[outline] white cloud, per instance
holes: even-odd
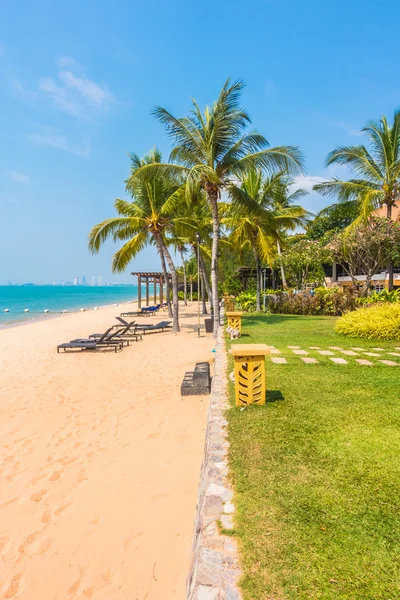
[[[51,127],[39,127],[35,133],[31,133],[28,138],[34,145],[41,147],[53,147],[80,157],[88,157],[90,152],[90,148],[88,143],[84,141],[78,143],[70,142],[63,131],[59,129]]]
[[[292,186],[292,191],[299,189],[303,189],[309,192],[313,192],[313,186],[323,182],[327,180],[327,177],[315,176],[311,176],[299,175],[294,178]]]
[[[12,181],[16,183],[19,183],[26,184],[30,183],[30,177],[25,174],[21,172],[12,170],[8,170],[10,171],[6,171],[6,176]]]
[[[110,106],[115,99],[113,95],[106,86],[100,84],[84,76],[83,69],[70,57],[61,57],[57,62],[57,72],[55,76],[41,76],[34,89],[29,89],[25,84],[18,80],[12,80],[11,85],[19,95],[29,100],[42,102],[50,101],[56,109],[69,115],[87,120],[91,120],[95,116],[107,112]]]

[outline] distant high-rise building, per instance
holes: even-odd
[[[79,277],[75,276],[73,280],[73,285],[77,286],[78,284],[79,286]]]
[[[102,275],[99,275],[98,278],[98,286],[102,286],[103,284],[103,279]]]
[[[86,283],[86,275],[83,275],[81,281],[82,285],[84,285],[85,287]]]
[[[96,285],[96,277],[93,275],[91,279],[91,285],[94,286]]]

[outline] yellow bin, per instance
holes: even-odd
[[[265,365],[265,356],[271,353],[266,344],[235,344],[230,347],[234,358],[235,370],[235,396],[236,406],[242,407],[252,404],[265,404],[266,398]]]

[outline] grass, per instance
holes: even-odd
[[[288,360],[288,365],[274,365],[267,359],[267,404],[241,410],[234,408],[228,411],[230,443],[230,469],[235,490],[236,519],[235,526],[240,548],[243,572],[242,587],[244,600],[310,600],[394,600],[400,598],[400,369],[376,363],[373,367],[360,366],[349,356],[349,365],[335,365],[326,357],[318,356],[319,365],[306,365],[287,349],[288,345],[308,346],[377,347],[394,350],[395,342],[378,342],[340,337],[333,330],[335,319],[328,317],[255,316],[250,314],[243,318],[241,343],[265,343],[276,346]],[[234,401],[234,387],[230,384],[232,406]]]

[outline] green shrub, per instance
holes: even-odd
[[[373,340],[400,340],[400,304],[390,303],[369,305],[358,309],[345,315],[338,320],[335,327],[336,332],[340,334],[345,335]]]
[[[377,291],[372,292],[369,296],[365,297],[361,297],[357,299],[357,303],[362,305],[363,304],[371,304],[384,302],[393,303],[400,303],[400,289],[396,289],[391,291],[385,288],[380,292],[375,292]]]
[[[339,316],[350,310],[354,310],[356,306],[355,302],[356,300],[355,296],[349,291],[340,292],[339,288],[330,288],[320,287],[315,289],[313,293],[306,293],[306,292],[295,294],[292,292],[277,292],[268,296],[268,307],[272,313],[282,314],[305,315],[326,315]]]
[[[240,308],[244,311],[249,312],[254,312],[256,309],[256,292],[250,291],[246,291],[238,295],[236,299],[236,303],[239,304]]]

